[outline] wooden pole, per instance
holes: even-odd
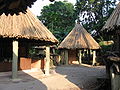
[[[115,74],[113,71],[114,68],[111,67],[110,69],[111,81],[111,90],[120,90],[120,75]]]
[[[93,61],[92,65],[95,65],[96,61],[96,51],[94,49],[93,54]]]
[[[91,53],[90,55],[90,49],[88,49],[88,59],[90,63],[90,57]]]
[[[65,50],[65,57],[66,65],[68,65],[68,50]]]
[[[79,50],[79,64],[82,64],[82,59],[81,50]]]
[[[49,74],[50,70],[50,47],[48,46],[46,46],[46,57],[45,70],[45,75],[49,75],[50,73]]]
[[[12,79],[16,79],[18,75],[17,76],[18,68],[18,41],[13,41],[13,52],[12,65]]]
[[[58,61],[60,64],[61,57],[62,56],[58,55]]]
[[[55,48],[51,49],[53,50],[53,54],[55,54]]]

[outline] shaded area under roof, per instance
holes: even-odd
[[[84,27],[79,24],[76,24],[74,28],[73,29],[61,43],[58,48],[59,48],[63,49],[61,48],[68,49],[99,49],[100,48],[99,44],[92,38],[92,36],[83,28]]]
[[[105,25],[103,26],[102,31],[105,30],[106,30],[106,32],[112,31],[113,30],[119,27],[120,27],[120,1],[111,15],[108,19]]]
[[[10,14],[7,16],[4,14],[3,13],[0,17],[0,37],[5,38],[9,38],[24,39],[30,39],[43,42],[47,42],[58,43],[58,41],[50,31],[39,21],[39,19],[28,10],[27,9],[27,13],[26,14],[22,13],[18,14],[20,15],[13,14],[15,15],[10,15]]]

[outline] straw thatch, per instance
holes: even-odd
[[[28,5],[30,8],[33,3],[34,2],[37,0],[0,0],[0,14],[4,13],[8,14],[9,13],[13,13],[11,14],[15,13],[22,12],[26,11]]]
[[[105,25],[103,26],[102,31],[105,30],[107,31],[105,32],[108,32],[116,29],[116,28],[120,27],[120,4],[119,2],[115,9],[111,15],[108,19]]]
[[[99,44],[92,38],[92,36],[83,28],[84,27],[79,24],[76,24],[74,28],[73,29],[61,43],[59,46],[59,48],[70,49],[99,49],[100,48]]]
[[[0,14],[5,13],[7,14],[10,13],[12,14],[26,11],[28,5],[30,8],[31,6],[36,0],[0,0]],[[48,0],[51,1],[55,1],[53,0]]]
[[[38,17],[35,17],[28,9],[26,14],[22,13],[19,14],[21,15],[15,15],[17,14],[11,15],[10,14],[7,16],[4,14],[3,13],[0,17],[0,37],[4,38],[9,37],[7,38],[12,38],[21,39],[19,38],[30,39],[44,41],[52,42],[53,43],[57,43],[58,41],[50,31],[39,21],[40,20],[36,18]]]

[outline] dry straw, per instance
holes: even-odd
[[[61,43],[59,46],[59,48],[72,49],[99,49],[100,48],[99,44],[93,39],[93,37],[83,28],[84,27],[79,24],[76,24],[74,28],[73,29]]]
[[[58,41],[50,31],[38,20],[40,19],[36,19],[38,18],[32,14],[28,9],[27,12],[28,13],[23,14],[25,13],[20,13],[19,15],[13,14],[15,15],[10,15],[10,13],[7,17],[5,14],[2,14],[0,17],[0,36],[4,38],[8,37],[9,38],[15,38],[20,39],[18,38],[32,39],[44,41],[49,41],[53,43],[57,43]]]

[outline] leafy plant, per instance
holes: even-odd
[[[73,4],[67,2],[55,1],[54,3],[49,5],[50,6],[44,6],[42,10],[41,15],[37,17],[45,24],[43,25],[46,25],[49,30],[56,36],[57,39],[58,37],[58,40],[62,41],[63,39],[70,31],[74,26],[75,24],[76,15],[75,13],[75,9],[73,5]]]
[[[79,17],[78,17],[81,21],[85,28],[90,32],[94,30],[98,31],[97,32],[97,35],[100,34],[100,31],[104,25],[106,21],[109,17],[114,9],[116,5],[117,4],[115,4],[117,0],[76,0],[76,6],[75,4],[76,8],[76,13],[77,13]]]

